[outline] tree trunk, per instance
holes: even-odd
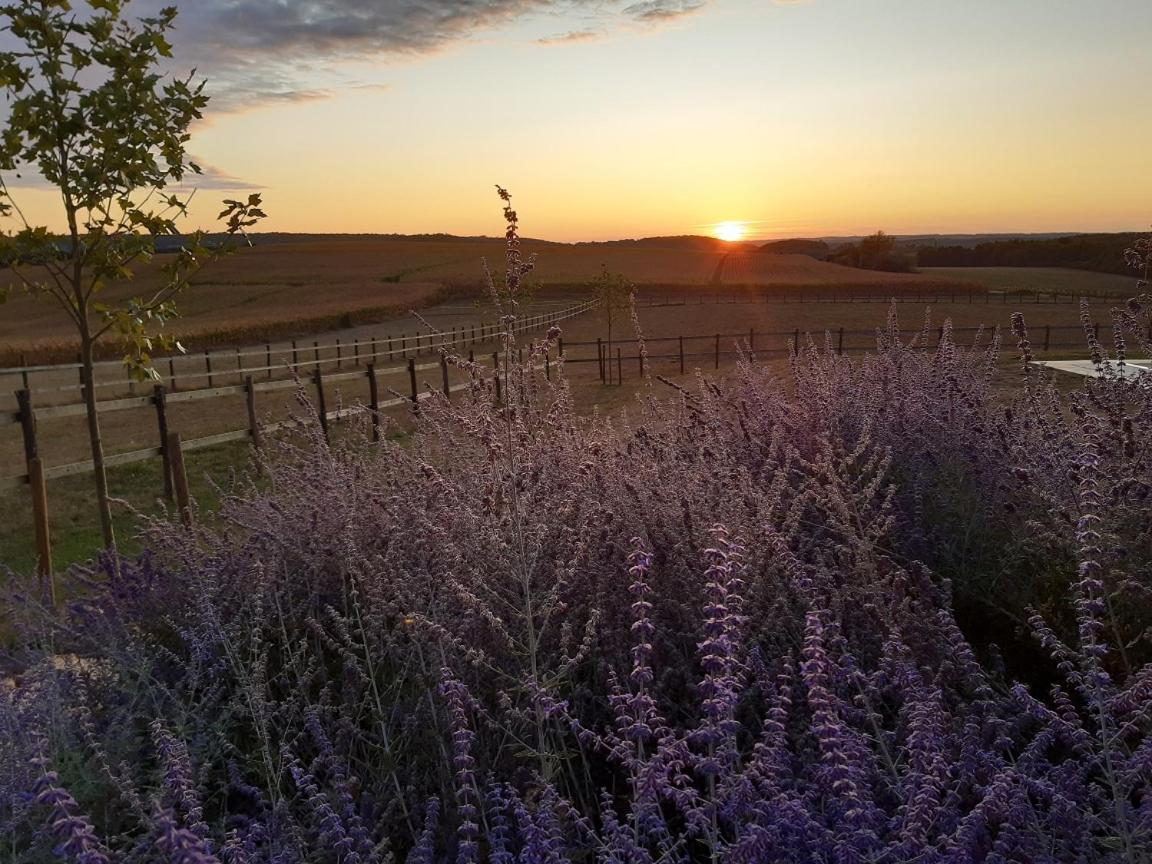
[[[94,364],[94,347],[90,338],[84,333],[81,343],[81,358],[85,405],[87,410],[87,422],[93,463],[102,536],[105,547],[114,551],[116,544],[110,505],[104,455],[97,404],[98,397],[95,385]]]

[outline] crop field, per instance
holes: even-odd
[[[479,297],[486,258],[498,268],[502,251],[501,240],[421,240],[366,237],[259,243],[215,264],[196,277],[179,302],[182,315],[169,329],[193,350],[219,345],[242,344],[334,330],[354,324],[380,321],[453,297]],[[588,284],[604,267],[639,284],[685,289],[719,285],[739,287],[841,289],[845,292],[873,290],[891,293],[944,290],[956,280],[905,274],[884,274],[830,264],[799,255],[730,254],[724,244],[658,245],[612,243],[563,244],[526,241],[525,252],[538,255],[538,266],[530,278],[553,293]],[[18,365],[22,355],[28,363],[69,361],[75,356],[76,344],[59,310],[50,301],[34,299],[17,290],[0,310],[0,365]],[[142,268],[134,281],[114,284],[107,290],[107,300],[123,300],[144,294],[155,285],[166,257],[161,255]],[[108,345],[104,353],[115,357],[114,346]]]
[[[1018,267],[954,267],[950,268],[921,268],[924,275],[943,279],[977,284],[994,291],[1020,291],[1078,293],[1083,295],[1102,294],[1115,295],[1135,292],[1136,278],[1088,271],[1062,268]]]

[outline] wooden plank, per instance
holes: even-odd
[[[146,460],[160,455],[160,447],[152,447],[139,450],[110,455],[105,457],[105,463],[106,467],[128,464]],[[93,471],[93,463],[91,459],[85,461],[67,464],[46,469],[45,473],[46,479],[53,479],[87,473]]]
[[[97,409],[100,414],[151,406],[152,402],[152,396],[142,396],[102,401],[97,402]],[[36,412],[38,419],[49,419],[73,416],[81,416],[86,414],[86,406],[82,403],[38,408]]]
[[[185,451],[203,449],[220,444],[236,441],[244,441],[249,439],[249,433],[247,429],[243,429],[204,437],[183,442],[182,446]]]
[[[219,387],[184,391],[177,393],[169,394],[167,398],[168,403],[192,401],[227,396],[243,396],[245,391],[243,385],[231,385]]]

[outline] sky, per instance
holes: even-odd
[[[434,0],[174,0],[181,10],[172,39],[178,68],[196,67],[214,97],[188,148],[205,167],[190,222],[209,228],[221,198],[259,190],[270,213],[263,230],[308,232],[500,234],[502,226],[495,183],[512,190],[526,236],[568,241],[711,232],[718,222],[744,221],[753,237],[827,236],[886,231],[895,234],[1138,230],[1152,224],[1152,110],[1152,3],[1144,0]],[[32,185],[20,191],[31,217],[58,224],[50,194]],[[162,0],[135,0],[127,9],[146,15]]]

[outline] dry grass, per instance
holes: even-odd
[[[891,273],[858,269],[816,260],[806,255],[742,252],[727,256],[720,273],[720,283],[728,285],[776,286],[810,286],[824,288],[841,288],[847,290],[881,288],[897,293],[930,289],[943,290],[961,281],[917,274]]]
[[[1013,267],[956,267],[952,268],[925,268],[921,271],[926,275],[947,279],[975,283],[992,290],[1005,291],[1069,292],[1086,295],[1135,293],[1136,278],[1132,277],[1063,268]]]

